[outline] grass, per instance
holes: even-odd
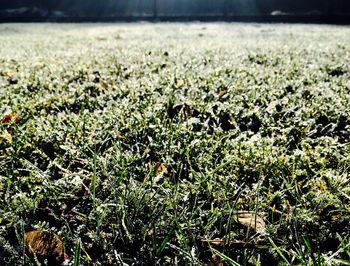
[[[35,229],[52,231],[63,241],[72,265],[218,265],[219,261],[234,265],[350,265],[350,180],[350,98],[350,31],[348,27],[307,25],[219,24],[141,24],[4,24],[0,25],[0,185],[0,260],[5,265],[15,265],[24,260],[22,233]],[[237,215],[242,212],[254,214],[254,225],[261,217],[265,223],[258,233]],[[11,121],[5,121],[5,115],[12,113]]]

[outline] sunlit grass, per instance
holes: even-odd
[[[23,241],[16,232],[38,229],[53,232],[63,241],[72,265],[199,265],[224,262],[229,265],[320,265],[349,264],[350,183],[348,174],[350,165],[350,100],[348,95],[350,87],[350,30],[346,27],[302,25],[214,24],[138,24],[16,25],[0,24],[0,198],[0,260],[9,266],[23,260]],[[12,117],[10,123],[2,119],[10,112]]]

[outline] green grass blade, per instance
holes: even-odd
[[[273,240],[269,237],[268,239],[271,244],[273,247],[284,261],[289,265],[290,264],[286,257],[285,257],[279,247],[275,244]]]
[[[240,264],[235,261],[224,254],[217,250],[212,248],[212,249],[215,253],[221,257],[221,259],[222,259],[230,265],[233,266],[241,266]]]
[[[73,265],[75,266],[79,266],[80,262],[81,252],[81,242],[79,237],[76,242],[76,244],[74,254],[74,260]]]

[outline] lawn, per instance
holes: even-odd
[[[0,24],[0,265],[32,265],[59,264],[64,259],[71,265],[350,265],[350,28],[343,26],[274,24],[183,23],[167,24],[134,23],[130,24]],[[61,257],[57,260],[44,236],[50,236],[63,245]],[[42,251],[27,242],[36,232],[41,239]]]

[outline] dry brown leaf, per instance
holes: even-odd
[[[242,225],[250,229],[252,229],[256,232],[262,235],[266,234],[265,233],[266,225],[263,219],[257,215],[253,212],[238,212],[237,215],[237,221]]]
[[[34,231],[26,232],[24,237],[25,239],[25,250],[27,255],[31,257],[35,255],[39,260],[43,260],[47,259],[49,265],[61,265],[67,258],[62,241],[54,234],[49,232],[36,230]]]
[[[212,261],[214,266],[223,266],[225,265],[224,261],[222,261],[219,255],[215,254],[212,256]]]
[[[164,163],[159,163],[159,162],[152,165],[151,163],[148,163],[145,165],[149,172],[146,176],[145,179],[146,180],[148,179],[151,169],[155,176],[154,180],[153,181],[158,184],[163,183],[164,179],[164,177],[170,177],[172,174],[171,169],[167,167]]]
[[[13,113],[11,113],[4,115],[4,116],[0,121],[0,123],[4,124],[8,124],[12,121],[13,117]]]
[[[5,115],[4,116],[1,120],[0,118],[0,123],[3,124],[14,124],[18,123],[21,119],[22,118],[14,113],[9,113]]]
[[[165,164],[161,163],[156,163],[154,166],[154,168],[156,176],[160,175],[161,173],[164,176],[168,177],[171,176],[171,173],[169,169],[167,168]]]
[[[17,115],[14,117],[13,123],[17,124],[22,118],[21,116]]]

